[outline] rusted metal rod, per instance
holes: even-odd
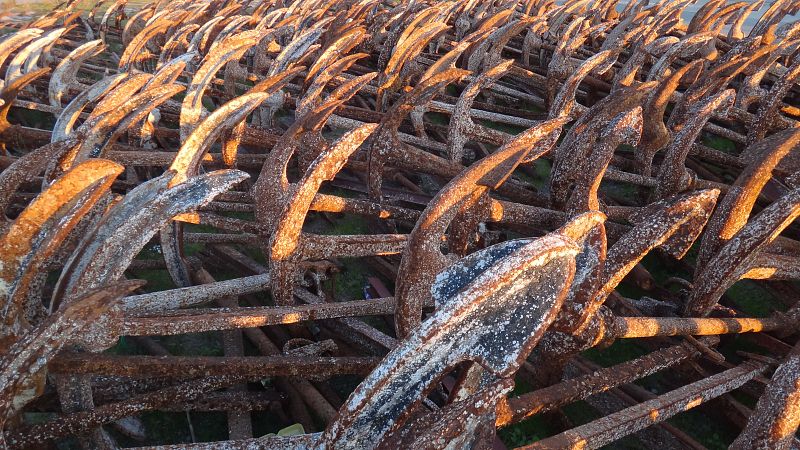
[[[679,413],[693,408],[718,396],[736,389],[767,369],[769,365],[747,362],[736,367],[667,393],[657,398],[623,410],[565,432],[519,448],[520,449],[557,449],[578,447],[589,449],[595,449],[656,423],[663,421]]]
[[[778,316],[767,318],[691,318],[655,317],[616,317],[615,322],[618,338],[637,338],[661,336],[692,335],[700,336],[739,333],[751,333],[780,330],[795,325],[795,321],[785,317]]]
[[[322,379],[335,375],[368,373],[378,362],[380,358],[368,357],[297,357],[281,356],[259,357],[173,357],[139,356],[63,354],[53,360],[49,367],[50,373],[91,374],[145,378],[160,376],[176,379],[185,379],[223,375],[234,369],[238,375],[249,377],[294,376],[317,379]]]
[[[134,336],[139,335],[172,335],[217,330],[225,330],[298,323],[303,321],[350,317],[393,314],[396,306],[395,298],[386,298],[282,307],[270,307],[256,308],[252,307],[195,309],[172,313],[162,313],[154,317],[139,316],[125,318],[121,334]]]
[[[496,425],[500,427],[511,425],[534,415],[544,413],[590,396],[653,374],[686,360],[700,355],[699,351],[690,345],[682,344],[655,351],[647,355],[606,368],[598,370],[591,374],[570,379],[554,385],[505,400],[501,400],[498,406]]]
[[[126,297],[122,299],[125,309],[131,313],[142,314],[149,312],[162,311],[184,308],[199,305],[210,302],[222,296],[229,295],[240,295],[268,290],[270,283],[270,278],[268,274],[264,274],[216,282],[198,286],[194,286]]]
[[[7,432],[6,441],[14,448],[25,448],[43,444],[47,441],[72,434],[83,434],[94,427],[148,410],[156,410],[176,403],[195,400],[204,396],[210,392],[239,382],[258,379],[256,376],[244,376],[238,375],[222,375],[189,382],[137,396],[130,400],[106,404],[89,411],[82,411],[66,415],[13,434]]]

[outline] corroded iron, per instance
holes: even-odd
[[[39,448],[69,441],[86,448],[118,448],[123,442],[148,448],[487,448],[499,446],[506,429],[545,414],[553,433],[521,448],[596,448],[629,436],[643,446],[700,447],[703,439],[664,420],[694,407],[705,411],[709,423],[742,430],[724,438],[735,448],[792,448],[798,424],[798,291],[793,282],[800,279],[800,131],[800,75],[798,1],[705,2],[689,14],[690,1],[545,0],[455,1],[302,0],[205,2],[100,0],[86,12],[73,0],[35,18],[0,11],[0,403],[0,448]],[[184,411],[191,427],[193,412],[218,411],[228,433],[208,443],[167,433],[159,442],[142,413]],[[577,427],[565,419],[566,406],[582,400],[592,407],[593,419]],[[255,410],[267,412],[276,435],[255,436]],[[623,340],[644,350],[608,364],[607,358]],[[645,377],[657,373],[669,382],[659,385]],[[182,344],[195,338],[211,348]]]

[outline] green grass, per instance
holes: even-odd
[[[12,107],[9,113],[9,122],[39,129],[52,129],[54,126],[57,118],[51,113],[22,108]]]
[[[618,339],[612,345],[605,349],[600,349],[596,347],[585,351],[583,355],[592,361],[605,367],[611,366],[637,358],[647,353],[647,349],[640,345],[634,339]]]
[[[445,90],[446,94],[452,96],[457,97],[460,95],[460,91],[458,87],[454,84],[450,84],[446,86]]]
[[[542,416],[535,416],[517,424],[498,430],[498,436],[506,446],[510,448],[517,447],[529,444],[555,434],[558,430],[546,423]]]
[[[360,194],[358,192],[347,189],[336,187],[329,190],[325,190],[331,195],[334,195],[343,198],[358,198]]]
[[[437,112],[427,112],[424,116],[427,122],[440,125],[448,125],[450,121],[449,116],[445,114]]]
[[[366,222],[364,218],[360,216],[348,214],[340,214],[336,219],[335,224],[322,231],[322,234],[329,235],[345,235],[368,234],[369,230]]]
[[[719,150],[726,153],[733,154],[738,154],[736,144],[732,141],[726,138],[714,135],[709,134],[705,134],[702,139],[702,144],[714,149]]]
[[[771,299],[770,294],[755,283],[749,280],[740,280],[726,291],[726,296],[733,300],[736,307],[751,317],[765,317],[769,316],[774,308],[783,310],[785,308],[781,302]]]
[[[199,233],[220,233],[221,231],[217,228],[210,225],[199,224],[185,223],[184,226],[184,232]]]
[[[541,158],[528,164],[528,166],[533,168],[534,175],[532,176],[518,168],[514,173],[514,177],[521,180],[542,191],[547,191],[549,187],[549,180],[552,164],[549,160]]]
[[[629,183],[624,183],[603,179],[599,190],[614,198],[630,204],[639,204],[639,195],[637,187]]]
[[[679,414],[667,420],[667,423],[675,426],[683,431],[696,440],[701,444],[711,450],[725,450],[731,444],[738,434],[739,430],[725,420],[710,420],[707,409],[695,408]]]
[[[263,252],[258,248],[251,246],[241,247],[240,250],[246,255],[266,268],[268,266],[268,262]]]
[[[205,332],[201,333],[191,333],[172,336],[164,336],[159,339],[160,343],[172,354],[178,356],[224,356],[224,352],[220,334],[217,332]]]
[[[335,284],[334,294],[338,300],[343,300],[364,299],[363,290],[367,277],[374,273],[365,264],[357,258],[338,258],[343,267],[341,272],[334,275],[331,282]],[[349,214],[337,214],[334,225],[327,225],[321,232],[321,234],[328,235],[360,235],[369,234],[369,228],[364,218],[360,216]]]
[[[526,128],[518,126],[502,123],[486,120],[480,120],[480,123],[488,128],[496,130],[507,133],[512,135],[516,135],[520,133],[526,129]]]
[[[137,278],[145,280],[148,283],[142,288],[148,292],[157,292],[170,289],[174,289],[176,287],[171,277],[167,271],[163,269],[152,269],[150,270],[136,270],[134,273]]]
[[[370,272],[364,263],[355,258],[342,258],[341,261],[343,268],[341,272],[334,275],[335,288],[334,291],[337,300],[345,300],[364,299],[363,289]]]
[[[139,354],[139,347],[134,344],[128,339],[124,336],[121,336],[118,341],[116,345],[105,351],[105,353],[109,354],[118,355],[130,355]]]
[[[188,419],[185,412],[170,412],[150,411],[142,414],[141,418],[148,432],[150,440],[147,444],[153,445],[175,443],[188,443],[192,442]],[[226,414],[222,412],[191,412],[190,417],[195,436],[198,442],[206,442],[224,440],[228,438]]]

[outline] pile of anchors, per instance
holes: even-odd
[[[538,417],[557,429],[548,437],[528,439],[521,449],[599,448],[624,438],[646,448],[703,448],[698,437],[665,420],[693,408],[707,409],[709,426],[735,428],[731,449],[793,449],[800,416],[800,225],[792,224],[800,213],[800,23],[788,17],[800,9],[800,0],[742,2],[706,1],[530,0],[158,0],[134,7],[125,0],[101,0],[88,11],[71,0],[36,18],[0,13],[0,410],[0,449],[49,448],[57,443],[103,449],[160,444],[165,449],[385,449],[504,448],[497,431]],[[229,441],[153,443],[143,413],[215,411],[225,416]],[[602,368],[588,356],[630,339],[643,351]],[[222,343],[217,354],[165,344],[178,335],[208,337]],[[577,402],[590,405],[599,414],[582,424],[571,422],[561,408]],[[275,429],[302,424],[302,432],[259,436],[259,418],[275,417]],[[655,393],[636,382],[658,373],[666,387]],[[365,285],[357,297],[340,285]]]

